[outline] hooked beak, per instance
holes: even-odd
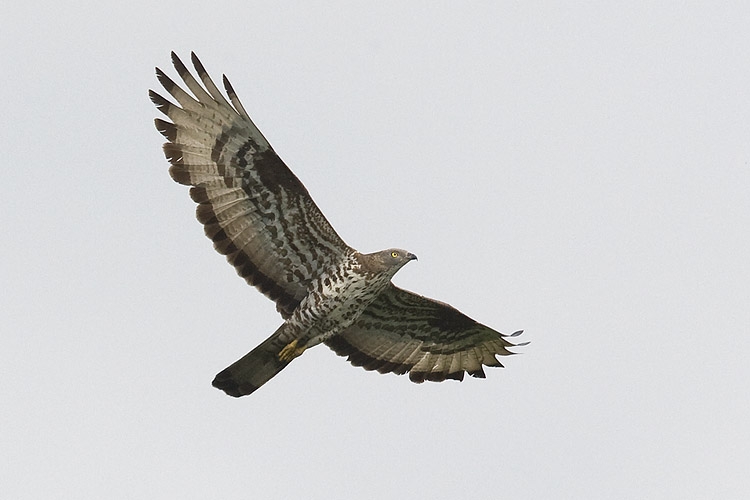
[[[416,255],[411,253],[407,253],[407,256],[406,256],[408,260],[418,260],[417,256]]]

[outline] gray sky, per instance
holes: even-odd
[[[560,8],[543,3],[359,2],[324,3],[230,2],[189,10],[182,1],[144,3],[14,4],[0,15],[2,206],[0,337],[0,488],[5,498],[313,498],[740,498],[750,489],[749,307],[750,125],[750,6],[614,2]],[[204,237],[186,189],[170,180],[152,119],[159,115],[147,98],[157,64],[172,75],[170,49],[186,57],[195,49],[214,78],[227,73],[249,113],[346,241],[363,252],[403,246],[421,257],[396,275],[396,284],[451,304],[501,332],[525,329],[530,345],[482,380],[414,385],[406,377],[372,374],[350,365],[323,346],[311,350],[254,395],[236,400],[211,387],[212,376],[266,338],[281,322],[272,303],[244,283]]]

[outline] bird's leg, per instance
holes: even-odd
[[[295,358],[301,355],[305,351],[306,347],[305,345],[298,347],[298,341],[299,340],[295,339],[287,345],[280,351],[278,356],[280,361],[285,362],[290,362]]]

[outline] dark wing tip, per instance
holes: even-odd
[[[156,71],[156,75],[158,80],[165,89],[172,95],[174,89],[177,85],[170,77],[159,68],[157,66]]]
[[[233,95],[237,96],[236,95],[236,93],[233,88],[228,78],[224,73],[222,77],[223,84],[228,95],[232,96]]]
[[[199,75],[207,74],[205,68],[195,53],[191,51],[191,59],[192,63]]]
[[[518,330],[513,333],[508,335],[502,334],[500,335],[506,338],[514,338],[519,336],[525,331],[523,330]],[[531,342],[529,341],[525,341],[527,342],[514,343],[510,343],[510,347],[522,347],[527,345]],[[510,354],[518,354],[514,352]]]
[[[173,105],[172,103],[162,96],[153,90],[149,90],[149,98],[159,111],[168,116],[169,110]]]
[[[157,118],[154,121],[156,129],[168,140],[173,143],[176,139],[177,133],[177,128],[173,123]]]
[[[505,337],[512,338],[514,338],[519,336],[525,331],[523,330],[519,330],[509,335],[505,335]],[[530,341],[526,341],[524,342],[516,343],[511,345],[511,347],[522,347],[527,345],[531,342]],[[512,353],[515,354],[517,353]]]
[[[173,65],[178,73],[181,77],[186,74],[190,74],[187,68],[181,60],[173,50],[171,53],[171,60]]]

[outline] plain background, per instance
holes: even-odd
[[[5,498],[326,498],[741,498],[750,488],[749,308],[750,254],[750,9],[745,3],[631,2],[317,2],[216,2],[190,7],[184,2],[15,2],[0,15],[2,206],[0,249],[0,494]],[[175,77],[168,54],[173,49],[186,60],[194,49],[217,81],[227,72],[247,110],[347,242],[365,252],[398,245],[420,255],[394,279],[398,285],[444,301],[502,332],[523,329],[530,344],[483,380],[416,385],[403,378],[355,369],[324,347],[313,349],[251,397],[233,400],[210,386],[213,375],[267,337],[281,323],[272,303],[243,282],[203,236],[186,189],[170,180],[146,90],[157,87],[154,65]]]

